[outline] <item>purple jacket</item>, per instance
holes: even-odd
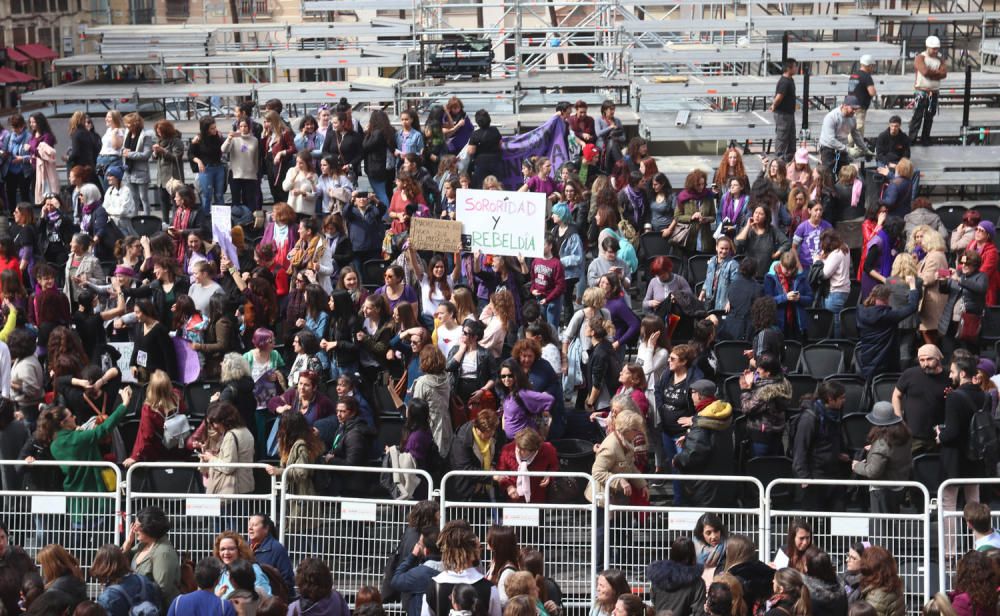
[[[528,390],[521,390],[515,395],[508,395],[502,404],[503,418],[503,428],[506,435],[509,439],[513,439],[518,432],[527,427],[536,427],[535,421],[540,418],[534,418],[529,416],[542,414],[551,410],[554,400],[550,394]]]
[[[614,340],[624,346],[632,343],[637,339],[640,327],[640,322],[633,311],[627,305],[623,297],[617,297],[607,301],[606,308],[610,314],[616,330]]]

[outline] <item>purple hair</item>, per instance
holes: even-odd
[[[267,345],[273,343],[275,339],[275,335],[271,330],[264,328],[259,328],[254,331],[252,339],[252,343],[256,349],[262,349]]]

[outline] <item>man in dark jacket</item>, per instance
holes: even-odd
[[[493,441],[490,450],[493,458],[489,463],[489,468],[495,468],[499,459],[499,454],[503,444],[500,442],[503,431],[498,431],[499,421],[496,411],[488,409],[482,409],[474,420],[465,423],[456,433],[449,452],[450,470],[484,471],[485,467],[481,449],[476,442],[477,437],[482,442]],[[459,476],[447,482],[441,491],[448,500],[457,501],[472,501],[479,502],[491,500],[493,493],[492,476]]]
[[[983,407],[986,395],[977,381],[979,377],[976,357],[966,352],[958,350],[954,354],[950,369],[950,375],[954,389],[945,398],[945,423],[935,428],[940,448],[941,461],[945,478],[973,478],[983,476],[983,468],[977,468],[976,463],[968,460],[966,454],[970,436],[969,428],[972,415]],[[959,486],[949,486],[942,492],[942,511],[957,511],[957,507]],[[965,502],[979,501],[979,485],[964,485]]]
[[[842,451],[841,434],[841,412],[846,399],[846,393],[843,385],[834,381],[824,381],[817,387],[816,398],[804,402],[801,411],[795,420],[792,447],[793,471],[798,479],[833,479],[839,476],[838,470],[840,463],[850,460]],[[810,511],[833,511],[840,496],[840,491],[825,485],[803,485],[801,492],[801,508]]]
[[[756,357],[756,372],[746,371],[740,379],[741,395],[741,412],[748,416],[747,427],[751,443],[753,457],[783,455],[782,436],[785,428],[786,412],[792,400],[792,386],[783,373],[783,368],[777,356],[768,351]]]
[[[684,474],[705,475],[735,475],[732,430],[732,408],[729,403],[716,399],[716,387],[713,382],[703,379],[691,384],[691,396],[697,414],[692,418],[682,418],[680,423],[690,423],[690,428],[682,443],[683,448],[673,459],[674,466]],[[733,486],[722,481],[691,481],[682,483],[685,494],[685,502],[694,507],[728,507],[735,504]]]
[[[407,616],[420,616],[425,592],[434,577],[443,571],[440,552],[437,545],[438,529],[432,526],[422,529],[420,539],[411,552],[396,569],[391,581],[391,585],[394,590],[401,593],[402,603],[406,608]]]
[[[336,411],[337,418],[340,424],[329,451],[325,456],[325,461],[330,465],[353,467],[367,466],[372,448],[374,433],[360,414],[360,407],[356,398],[344,397],[337,402]],[[339,473],[335,475],[334,495],[366,495],[369,491],[370,478],[366,473]]]
[[[899,358],[898,323],[917,310],[919,297],[914,276],[907,276],[906,281],[910,289],[906,306],[894,310],[890,305],[891,288],[883,284],[875,286],[857,311],[857,323],[859,331],[859,341],[856,348],[856,353],[859,370],[868,380],[880,373],[897,371]]]

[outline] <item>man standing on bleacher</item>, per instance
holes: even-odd
[[[914,111],[909,124],[909,136],[915,143],[918,139],[921,145],[928,146],[933,119],[938,110],[938,100],[940,88],[940,82],[947,77],[947,72],[940,54],[941,43],[938,37],[933,35],[927,37],[925,44],[926,50],[916,56],[914,60],[915,80],[914,88],[915,92]]]
[[[793,77],[799,68],[796,60],[787,57],[783,66],[783,72],[776,86],[776,93],[770,109],[774,115],[776,135],[774,145],[775,157],[780,158],[787,163],[792,161],[796,147],[795,122],[796,87]]]

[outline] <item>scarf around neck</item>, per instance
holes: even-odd
[[[531,502],[531,491],[530,478],[520,474],[516,479],[516,491],[518,495],[524,498],[525,502]],[[515,448],[515,456],[518,463],[518,471],[521,473],[528,473],[530,464],[533,463],[539,452],[537,450],[529,459],[522,459],[516,447]]]

